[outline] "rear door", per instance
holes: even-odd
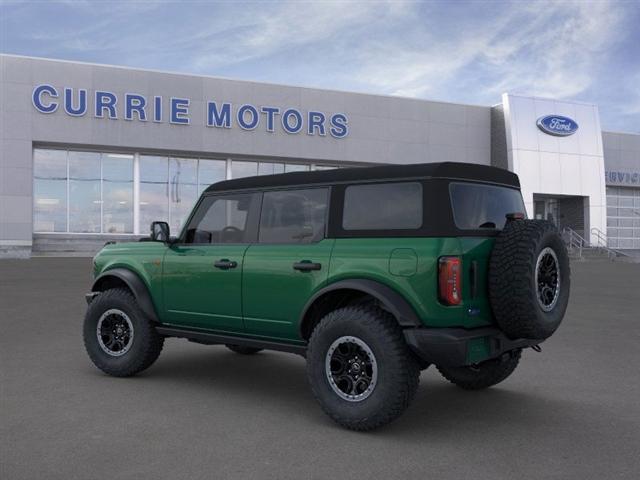
[[[313,292],[326,282],[334,239],[325,239],[329,194],[329,187],[267,191],[263,195],[258,241],[247,249],[244,259],[242,298],[245,328],[248,334],[282,339],[299,340],[298,322],[302,309]]]
[[[256,240],[260,195],[251,193],[206,196],[198,206],[180,242],[171,246],[165,255],[163,277],[163,287],[167,322],[175,325],[238,333],[243,332],[241,287],[244,256],[249,244]]]

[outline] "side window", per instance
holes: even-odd
[[[275,191],[264,193],[260,223],[259,242],[264,243],[310,243],[324,238],[325,222],[328,201],[328,188],[315,188],[297,190]]]
[[[415,182],[403,182],[399,183],[367,184],[348,186],[345,190],[343,216],[343,230],[402,230],[417,229],[421,227],[423,222],[423,201],[422,184]]]
[[[185,239],[186,244],[248,243],[255,240],[255,218],[259,194],[238,194],[232,195],[204,197],[187,228]]]

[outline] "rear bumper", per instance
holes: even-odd
[[[462,366],[476,364],[489,359],[496,358],[512,350],[538,345],[541,340],[519,339],[509,339],[498,329],[494,327],[483,327],[474,329],[452,328],[421,328],[405,329],[403,332],[407,343],[413,352],[426,362],[437,365],[450,366]]]

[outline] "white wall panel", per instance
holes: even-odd
[[[598,108],[594,105],[504,94],[503,99],[509,164],[513,171],[519,175],[528,209],[534,194],[559,195],[571,195],[587,197],[588,215],[584,224],[605,231],[606,227],[604,185],[604,162]],[[572,135],[565,137],[557,137],[542,132],[536,124],[538,118],[554,114],[566,116],[577,122],[578,130]]]

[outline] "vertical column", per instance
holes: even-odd
[[[226,179],[232,179],[232,162],[231,158],[227,158],[226,161]]]
[[[105,154],[101,153],[100,156],[100,214],[100,233],[105,233],[104,230],[104,190],[103,185],[104,181],[103,166],[103,158]]]
[[[70,197],[69,199],[70,193],[70,180],[69,176],[70,172],[69,163],[69,152],[67,149],[66,154],[66,194],[66,232],[69,233],[70,229]]]
[[[139,153],[135,153],[133,161],[133,233],[139,236],[140,232],[140,161],[140,157]]]

